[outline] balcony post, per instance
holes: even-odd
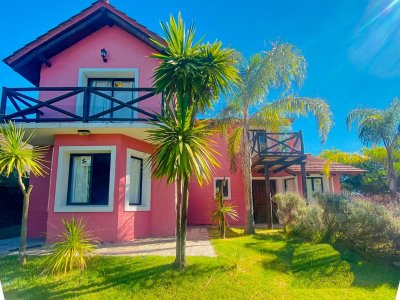
[[[83,122],[88,122],[89,116],[90,103],[89,94],[89,88],[87,87],[85,87],[83,91],[84,95],[83,96]]]
[[[269,166],[266,162],[264,165],[264,168],[265,184],[266,192],[266,199],[267,219],[267,228],[269,229],[273,229],[273,218],[272,207],[271,190],[270,181],[269,170]]]
[[[6,110],[7,94],[7,90],[4,86],[2,89],[2,93],[0,107],[0,121],[4,121],[5,119]]]
[[[307,200],[308,194],[307,187],[307,183],[306,166],[306,162],[301,162],[301,171],[302,189],[303,195],[306,200]]]
[[[301,145],[301,154],[305,155],[304,154],[304,144],[303,137],[301,129],[299,132]]]

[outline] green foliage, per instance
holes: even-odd
[[[290,193],[279,193],[273,196],[273,200],[277,205],[277,214],[280,224],[282,224],[284,230],[286,231],[291,227],[295,226],[302,217],[304,213],[306,206],[306,201],[300,194],[296,193],[288,192]]]
[[[28,172],[30,172],[36,176],[40,176],[44,174],[46,168],[44,164],[45,160],[46,147],[33,147],[29,144],[32,140],[35,134],[26,135],[26,130],[10,121],[7,126],[0,127],[0,174],[4,174],[8,177],[15,171],[22,176],[27,176]]]
[[[400,219],[398,216],[398,211],[394,211],[383,205],[359,198],[350,198],[346,196],[323,194],[325,195],[319,195],[317,203],[309,205],[296,226],[294,232],[306,238],[312,239],[314,241],[328,241],[332,243],[339,243],[343,245],[348,249],[353,250],[368,256],[380,256],[400,258]]]
[[[81,218],[77,222],[73,216],[70,221],[63,219],[64,231],[57,237],[61,240],[51,245],[51,247],[49,256],[45,258],[45,266],[44,273],[49,273],[54,274],[63,272],[64,274],[76,268],[82,270],[86,269],[89,258],[92,257],[95,248],[91,240],[90,234],[86,231],[85,226]]]
[[[293,227],[293,233],[300,235],[307,239],[309,239],[314,242],[320,242],[324,239],[326,231],[324,220],[324,211],[322,207],[317,203],[308,204],[298,223]]]
[[[202,40],[195,42],[195,36],[196,32],[192,24],[187,30],[180,13],[176,21],[171,15],[169,23],[160,23],[165,35],[164,44],[154,39],[153,41],[162,49],[161,53],[154,54],[151,56],[162,61],[155,70],[154,77],[154,83],[157,93],[163,93],[168,104],[176,104],[182,109],[184,116],[186,108],[193,107],[195,115],[198,111],[203,111],[212,105],[212,101],[217,99],[221,92],[226,93],[230,88],[231,84],[238,81],[238,76],[236,66],[235,68],[236,58],[235,53],[230,49],[222,48],[222,43],[217,41],[213,43],[202,44]]]
[[[372,108],[361,109],[354,109],[349,114],[346,121],[349,129],[353,123],[356,123],[358,127],[358,135],[361,141],[367,146],[375,144],[382,144],[386,147],[392,147],[397,143],[398,135],[398,125],[400,122],[400,101],[396,97],[385,110],[380,110]]]
[[[217,152],[212,148],[214,144],[211,138],[214,133],[206,121],[198,121],[194,124],[191,123],[191,117],[192,111],[188,109],[186,117],[181,117],[180,110],[175,113],[168,107],[164,112],[164,116],[158,115],[159,122],[153,122],[154,128],[148,131],[149,135],[148,140],[155,145],[155,150],[149,158],[153,165],[153,176],[160,178],[165,177],[169,183],[173,182],[178,178],[189,178],[194,174],[201,185],[204,181],[208,182],[211,177],[210,169],[219,165],[216,159]]]
[[[223,190],[219,189],[216,194],[214,199],[216,205],[216,209],[212,211],[212,220],[217,222],[219,227],[220,235],[221,233],[221,238],[225,238],[226,233],[226,229],[230,227],[229,226],[228,219],[231,219],[235,221],[238,219],[238,213],[236,207],[224,200],[223,194]]]

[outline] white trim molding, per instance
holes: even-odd
[[[54,212],[113,212],[115,177],[116,155],[116,146],[59,146],[56,185],[54,208]],[[109,186],[108,205],[67,205],[68,184],[70,160],[70,155],[76,153],[111,153],[110,166],[110,175]]]
[[[125,194],[125,200],[124,211],[150,211],[151,207],[151,164],[149,161],[150,154],[131,149],[127,149],[126,161]],[[131,161],[131,156],[137,157],[143,159],[142,188],[142,195],[141,193],[142,198],[141,205],[133,205],[129,204],[130,177]]]
[[[228,195],[227,197],[223,197],[224,200],[231,200],[231,184],[230,177],[214,177],[213,186],[214,184],[214,195],[215,197],[217,192],[216,189],[216,181],[219,180],[226,180],[228,185]]]

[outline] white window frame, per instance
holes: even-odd
[[[132,149],[127,149],[126,161],[125,194],[125,200],[124,211],[150,211],[151,207],[151,164],[148,160],[150,156],[150,154],[142,152]],[[143,159],[142,187],[142,194],[141,205],[133,205],[129,203],[130,180],[131,156]]]
[[[227,197],[223,197],[224,200],[231,200],[231,184],[230,177],[214,177],[214,195],[215,197],[217,192],[216,185],[217,180],[223,180],[225,179],[227,181],[228,185],[228,195]]]
[[[134,88],[138,88],[139,80],[139,68],[80,68],[78,75],[78,87],[87,87],[89,79],[103,78],[134,79]],[[81,93],[76,96],[76,114],[81,115],[83,111],[83,105],[82,107],[83,99],[83,94]],[[137,98],[137,91],[136,96]]]
[[[54,212],[113,212],[114,197],[115,177],[116,155],[116,146],[59,146],[57,170],[56,187],[54,207]],[[110,171],[108,203],[107,205],[67,205],[68,183],[70,163],[70,154],[84,154],[86,153],[110,153]]]

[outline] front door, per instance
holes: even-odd
[[[267,223],[267,202],[266,191],[265,180],[253,180],[252,183],[253,195],[254,215],[255,223]],[[276,194],[276,180],[270,180],[271,197]],[[272,202],[273,206],[273,222],[277,222],[276,217],[276,204]]]

